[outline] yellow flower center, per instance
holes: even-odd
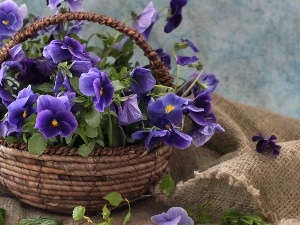
[[[7,26],[8,24],[9,26],[9,20],[3,20],[2,23],[3,24]]]
[[[104,93],[102,89],[100,91],[100,95],[101,97]]]
[[[172,111],[175,107],[176,106],[171,105],[167,105],[165,108],[165,112],[168,113]]]
[[[27,112],[25,110],[22,115],[23,120],[24,119],[27,118]]]
[[[51,122],[52,127],[58,127],[59,125],[58,121],[55,119]]]

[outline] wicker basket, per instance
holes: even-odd
[[[75,148],[60,146],[48,147],[46,151],[40,156],[31,155],[27,150],[27,144],[10,143],[0,139],[0,182],[23,202],[36,207],[61,213],[70,213],[76,205],[84,205],[89,212],[99,212],[106,201],[101,198],[112,191],[120,192],[126,198],[133,200],[148,192],[153,184],[158,181],[165,171],[171,152],[171,146],[158,145],[155,150],[148,152],[143,145],[135,145],[124,147],[95,149],[88,157],[84,158],[78,155]],[[9,51],[12,47],[28,39],[39,30],[51,25],[74,20],[87,20],[108,26],[123,33],[133,40],[144,52],[159,83],[170,86],[173,81],[162,61],[138,32],[119,21],[104,15],[82,12],[71,12],[47,17],[32,24],[12,37],[10,41],[5,44],[0,53],[0,64],[8,57]]]

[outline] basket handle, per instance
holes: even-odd
[[[145,56],[149,59],[150,67],[156,76],[156,80],[161,84],[168,86],[172,86],[173,79],[169,72],[167,67],[165,67],[158,55],[146,41],[141,34],[137,32],[137,30],[126,25],[122,22],[118,20],[105,15],[93,13],[83,12],[67,12],[60,14],[46,17],[33,23],[29,26],[18,32],[3,46],[0,52],[0,65],[7,58],[9,54],[9,50],[16,45],[24,41],[33,36],[36,32],[45,28],[51,25],[58,24],[63,22],[76,20],[80,21],[85,20],[98,23],[102,25],[108,26],[124,34],[134,41],[144,52]]]

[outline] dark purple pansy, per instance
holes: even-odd
[[[131,87],[132,91],[136,94],[143,94],[147,93],[153,89],[155,84],[156,84],[156,81],[152,75],[150,70],[138,66],[134,68],[130,74],[131,80]]]
[[[20,63],[22,67],[22,69],[17,77],[17,80],[22,83],[27,84],[32,84],[37,85],[45,83],[48,83],[50,80],[50,75],[55,71],[56,67],[56,66],[51,59],[46,59],[42,58],[44,59],[26,59],[21,61]]]
[[[156,51],[158,55],[158,56],[163,62],[165,66],[169,69],[171,69],[171,56],[168,54],[162,51],[164,50],[161,48],[154,51]]]
[[[143,11],[140,15],[138,15],[133,26],[137,31],[143,35],[146,40],[148,40],[149,36],[154,24],[156,23],[159,18],[159,14],[155,8],[154,9],[153,4],[154,3],[150,2]]]
[[[67,3],[71,10],[72,11],[82,11],[83,9],[83,0],[66,0],[66,4]],[[51,10],[54,9],[59,6],[60,3],[64,1],[65,0],[48,0],[48,5]]]
[[[54,93],[56,96],[61,92],[67,92],[67,91],[71,92],[75,92],[75,91],[72,87],[70,83],[69,78],[67,75],[65,78],[60,70],[56,76],[54,83]]]
[[[167,23],[164,28],[165,33],[169,33],[179,26],[182,20],[182,7],[186,5],[188,0],[171,0],[170,3],[170,11],[168,16],[167,17]]]
[[[77,128],[78,124],[75,117],[70,110],[71,108],[68,96],[55,97],[48,95],[42,95],[38,97],[37,104],[37,112],[38,110],[36,121],[35,128],[39,130],[43,134],[45,138],[52,138],[58,136],[56,135],[60,135],[63,137],[67,137],[71,135]]]
[[[265,151],[271,151],[274,156],[278,156],[280,153],[281,146],[276,144],[274,141],[275,140],[278,138],[274,135],[271,135],[268,139],[264,138],[262,134],[260,133],[259,132],[258,136],[253,136],[252,139],[253,142],[257,142],[256,147],[256,151],[260,153],[264,152]]]
[[[212,92],[215,90],[219,82],[219,80],[217,80],[214,74],[201,74],[198,80],[190,90],[193,92],[194,96],[196,96],[201,92],[207,91]],[[196,73],[192,73],[183,88],[183,92],[185,92],[192,84],[199,74],[199,72],[194,72]]]
[[[91,68],[88,73],[83,73],[79,79],[79,88],[82,93],[87,96],[91,96],[96,110],[100,112],[104,112],[104,108],[110,105],[111,104],[114,93],[114,88],[110,80],[103,70],[101,71],[95,68]]]
[[[194,223],[191,217],[189,217],[187,213],[183,208],[179,207],[171,207],[165,214],[165,212],[151,217],[151,221],[157,225],[179,225],[177,224],[184,225],[194,225]]]
[[[180,149],[184,149],[191,145],[192,138],[188,135],[183,133],[174,128],[171,122],[171,121],[164,117],[160,117],[155,119],[158,127],[154,128],[150,131],[137,131],[132,134],[132,138],[136,140],[145,140],[145,146],[149,151],[153,148],[156,143],[162,140],[166,145],[169,145]]]
[[[17,97],[15,101],[14,101],[7,107],[8,111],[8,114],[7,119],[10,125],[16,127],[16,131],[20,131],[24,121],[34,113],[36,112],[36,108],[32,105],[36,102],[37,98],[37,95],[33,93],[30,86],[27,86],[29,87],[23,89],[19,92]]]
[[[202,92],[196,96],[193,100],[189,101],[187,105],[183,108],[185,114],[189,114],[190,118],[195,122],[200,125],[206,125],[206,123],[205,116],[206,116],[211,113],[212,106],[211,105],[212,98],[211,98],[209,90],[204,92]]]
[[[195,52],[200,52],[196,45],[188,39],[181,39],[182,42],[188,46]]]
[[[138,105],[137,96],[135,93],[133,96],[129,96],[126,101],[124,101],[120,107],[118,109],[118,120],[120,125],[128,125],[135,122],[140,121],[142,120],[143,116],[140,109]]]
[[[160,116],[168,118],[173,124],[178,125],[182,122],[183,113],[182,109],[184,104],[187,104],[188,100],[184,98],[178,96],[173,93],[170,93],[166,95],[157,99],[153,102],[151,102],[148,106],[148,114],[151,118],[155,118],[158,116]]]
[[[176,64],[177,63],[179,65],[183,66],[190,65],[198,61],[199,59],[199,57],[195,56],[190,57],[188,56],[180,56],[180,54],[177,58]]]
[[[3,1],[5,2],[0,3],[0,22],[1,20],[0,27],[0,36],[2,36],[6,37],[11,36],[17,32],[19,30],[20,30],[23,24],[23,20],[25,17],[27,13],[27,8],[25,4],[24,4],[19,7],[18,6],[14,1],[10,0]]]
[[[93,66],[92,62],[90,61],[82,61],[74,60],[72,63],[70,70],[70,71],[74,77],[75,76],[80,77],[82,73],[87,73]]]
[[[0,86],[0,99],[2,104],[7,107],[8,105],[12,103],[15,99],[12,95],[10,91],[6,90],[4,86]]]
[[[135,140],[145,140],[145,146],[147,150],[151,150],[154,146],[154,145],[160,141],[162,137],[166,135],[168,131],[166,130],[158,130],[154,128],[149,132],[149,131],[140,130],[142,131],[137,131],[132,134],[132,138]]]
[[[74,39],[67,36],[62,40],[52,40],[48,45],[44,47],[43,54],[44,58],[50,58],[52,59],[54,63],[59,63],[64,61],[71,60],[73,56],[81,60],[86,60],[86,59],[84,55],[84,51],[85,47],[80,42],[75,39]]]
[[[167,145],[169,145],[180,149],[184,149],[191,145],[192,137],[186,134],[185,134],[174,128],[172,122],[168,119],[167,118],[158,116],[159,117],[155,118],[156,122],[155,123],[160,129],[164,129],[168,130],[168,131],[165,136],[162,137],[163,142]],[[150,121],[153,122],[153,121],[154,120]]]

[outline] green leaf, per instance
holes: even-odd
[[[152,93],[159,95],[163,94],[164,92],[165,94],[170,92],[174,92],[174,89],[172,87],[168,87],[163,85],[155,85],[153,90]]]
[[[66,144],[70,144],[73,138],[73,135],[71,135],[65,138]]]
[[[202,225],[203,224],[210,222],[212,218],[212,215],[202,212],[199,214],[199,221]]]
[[[102,213],[103,219],[108,220],[110,216],[111,212],[110,211],[105,204],[104,207],[102,209]]]
[[[94,148],[95,144],[95,142],[91,142],[87,144],[88,145],[84,144],[82,145],[78,148],[77,153],[83,157],[87,157],[91,152]]]
[[[128,211],[123,221],[123,225],[125,225],[128,221],[129,223],[129,221],[131,217],[131,213],[132,212]]]
[[[73,210],[73,211],[72,215],[74,220],[79,220],[84,218],[84,215],[86,210],[84,206],[76,206]]]
[[[113,80],[112,83],[113,87],[114,85],[114,90],[115,92],[118,91],[125,89],[126,87],[123,83],[118,80]]]
[[[170,174],[167,174],[162,180],[160,184],[159,185],[159,189],[162,193],[163,192],[165,191],[167,196],[171,196],[175,193],[175,189],[176,189],[175,183],[173,179]]]
[[[54,88],[52,84],[48,83],[44,83],[44,84],[39,85],[37,89],[43,92],[50,93],[54,92],[53,91],[53,87]]]
[[[101,117],[101,113],[100,113],[93,108],[93,111],[87,112],[85,116],[85,120],[87,124],[91,127],[95,128],[99,126],[102,115]]]
[[[41,155],[47,147],[47,141],[41,133],[36,133],[32,135],[33,136],[29,139],[28,146],[28,150],[31,154],[36,155]]]
[[[10,136],[7,136],[6,138],[5,136],[5,140],[9,142],[16,142],[20,141],[20,138]]]
[[[107,202],[108,200],[110,204],[114,206],[119,206],[122,201],[124,201],[124,200],[119,192],[112,192],[103,197],[103,199],[107,200]]]
[[[78,77],[72,76],[74,77],[70,77],[69,80],[71,84],[74,89],[78,94],[83,95],[79,88],[79,77]]]
[[[85,126],[84,129],[84,131],[87,137],[92,138],[93,138],[97,137],[98,133],[97,129],[93,127],[87,126]]]
[[[36,130],[34,127],[35,126],[35,122],[29,122],[25,124],[24,124],[22,128],[22,132],[34,133]]]
[[[133,51],[134,46],[134,42],[130,39],[128,39],[124,44],[122,48],[122,53],[125,55],[129,54],[128,53]]]
[[[5,209],[1,208],[0,209],[0,225],[4,225],[6,217],[6,213]]]

